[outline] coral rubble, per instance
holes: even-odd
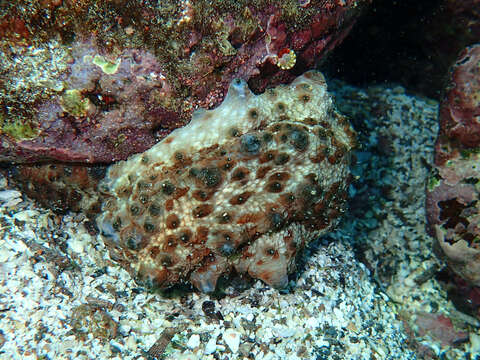
[[[189,281],[200,290],[207,292],[214,291],[219,276],[232,270],[258,278],[273,286],[284,287],[288,282],[288,274],[295,269],[295,257],[304,244],[329,230],[343,211],[349,180],[349,154],[354,142],[354,133],[346,119],[335,111],[323,77],[320,73],[308,72],[289,85],[268,90],[262,95],[254,96],[243,80],[234,81],[223,104],[214,110],[196,112],[188,125],[176,130],[148,151],[111,166],[99,188],[106,198],[97,222],[103,234],[110,238],[111,252],[149,284],[165,288],[179,282]]]
[[[269,1],[228,0],[213,2],[205,0],[168,0],[157,2],[134,0],[126,2],[97,0],[67,1],[45,1],[21,0],[0,4],[0,130],[0,160],[20,163],[52,160],[85,163],[109,163],[146,150],[173,130],[188,122],[194,110],[199,107],[211,109],[221,103],[232,80],[238,78],[245,80],[255,92],[262,92],[268,87],[290,82],[301,73],[312,68],[347,35],[358,16],[370,0],[332,0],[304,2],[296,0],[276,2]]]
[[[480,115],[480,44],[466,49],[453,66],[450,83],[444,100],[441,105],[439,115],[440,129],[436,144],[435,162],[436,168],[427,187],[427,214],[431,233],[436,237],[438,248],[453,271],[473,285],[480,286],[480,205],[479,201],[480,171],[480,127],[478,122]]]

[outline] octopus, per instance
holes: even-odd
[[[244,80],[233,80],[223,104],[212,110],[197,110],[188,124],[175,130],[147,151],[114,164],[105,171],[93,171],[102,176],[94,192],[76,191],[76,206],[95,209],[97,226],[114,259],[134,275],[139,283],[163,289],[182,283],[190,283],[200,291],[208,293],[215,290],[219,277],[234,273],[261,280],[272,287],[283,288],[289,284],[289,275],[295,271],[296,259],[306,244],[333,229],[344,211],[350,180],[349,166],[356,135],[346,118],[336,111],[322,74],[311,70],[289,84],[270,89],[259,95],[252,94]],[[50,173],[57,182],[60,168],[50,166]],[[83,170],[82,177],[90,172]]]

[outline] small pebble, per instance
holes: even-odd
[[[237,353],[239,348],[240,342],[240,334],[237,332],[231,329],[227,329],[223,335],[223,339],[226,344],[230,349],[233,354]]]
[[[197,334],[193,334],[188,341],[186,345],[187,345],[188,348],[193,349],[197,348],[200,344],[200,336]]]
[[[207,343],[205,347],[205,353],[206,355],[211,354],[215,352],[217,348],[216,339],[215,337],[212,337]]]
[[[4,191],[0,191],[0,202],[2,202],[4,207],[12,207],[16,205],[22,201],[22,196],[20,192],[15,190],[2,190]]]

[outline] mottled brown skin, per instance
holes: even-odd
[[[219,108],[199,115],[189,126],[171,134],[164,141],[145,153],[113,166],[100,188],[106,197],[98,223],[110,247],[146,285],[166,288],[178,283],[189,282],[205,293],[213,291],[220,276],[233,270],[261,280],[274,287],[285,287],[289,275],[295,269],[295,257],[305,244],[332,227],[343,212],[349,182],[348,169],[351,149],[354,143],[354,133],[343,117],[334,111],[326,110],[331,106],[330,99],[322,94],[325,84],[322,77],[313,73],[307,73],[293,84],[256,97],[240,84]],[[195,139],[204,131],[211,132],[216,140],[204,145]]]
[[[208,272],[214,264],[220,266],[224,260],[216,258],[238,256],[245,260],[256,256],[248,250],[248,245],[264,235],[286,229],[296,222],[312,232],[329,227],[342,211],[346,195],[347,182],[337,182],[327,189],[322,189],[318,181],[318,174],[312,173],[306,175],[300,184],[289,183],[291,168],[298,159],[286,158],[283,152],[265,159],[264,154],[241,154],[241,139],[234,139],[217,150],[205,149],[197,154],[202,160],[188,169],[182,163],[192,163],[191,159],[184,158],[173,166],[161,169],[163,173],[174,174],[156,177],[154,181],[163,185],[147,184],[133,196],[126,190],[125,195],[138,205],[130,205],[130,218],[114,218],[113,227],[120,231],[119,237],[123,239],[132,259],[139,250],[147,249],[150,257],[158,261],[158,256],[163,256],[162,263],[166,266],[153,277],[154,286],[168,287],[182,280],[181,272],[176,264],[181,262],[173,252],[179,245],[191,250],[188,256],[188,268],[194,269],[197,274]],[[262,205],[261,209],[249,211],[244,207],[257,192],[246,190],[225,199],[228,203],[226,212],[215,211],[213,199],[224,182],[238,183],[244,188],[255,179],[262,179],[262,187],[256,191],[270,195],[272,200]],[[297,130],[286,125],[269,129],[261,129],[258,133],[258,138],[266,134],[272,137],[273,146],[277,147],[286,142],[291,142],[290,146],[295,147],[291,133]],[[157,232],[158,218],[165,218],[166,235],[162,245],[149,246],[148,234]],[[333,163],[346,161],[345,153],[333,148],[333,154],[323,161]],[[313,144],[297,145],[296,152],[316,153],[315,146],[322,150],[321,146]],[[288,230],[285,240],[294,255],[301,246],[294,245],[292,231]],[[270,257],[274,260],[279,257],[278,251],[273,248],[265,250],[261,257]],[[198,200],[189,215],[183,213],[190,202],[190,196]],[[269,283],[273,283],[274,274],[253,274]],[[251,175],[248,165],[255,162],[265,164]],[[150,213],[142,225],[135,218],[146,213]],[[187,221],[184,217],[197,219],[197,225],[186,225]],[[151,269],[143,269],[139,272],[148,280]],[[238,148],[238,153],[224,150],[229,148]],[[261,266],[266,261],[260,258],[256,265]],[[135,227],[123,226],[124,222],[135,224]],[[173,202],[185,204],[174,208]],[[109,211],[108,201],[103,211]],[[307,134],[300,128],[302,134]]]
[[[106,166],[100,165],[91,166],[77,165],[70,165],[59,163],[55,164],[19,165],[10,167],[7,171],[9,183],[21,189],[22,193],[37,201],[42,205],[58,213],[66,213],[67,211],[84,212],[89,216],[93,218],[97,215],[101,207],[101,200],[98,196],[96,188],[99,182],[105,176]]]

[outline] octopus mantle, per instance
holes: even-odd
[[[288,274],[295,269],[295,256],[305,244],[330,229],[343,211],[349,179],[350,151],[354,142],[354,134],[348,122],[335,111],[323,77],[319,72],[308,72],[289,85],[268,90],[256,97],[242,80],[234,80],[224,102],[214,110],[196,112],[188,125],[175,131],[149,150],[112,166],[98,188],[105,198],[97,223],[113,252],[146,284],[164,288],[180,282],[190,282],[201,291],[210,292],[215,289],[218,278],[234,269],[240,274],[247,274],[276,287],[284,287],[288,282]]]

